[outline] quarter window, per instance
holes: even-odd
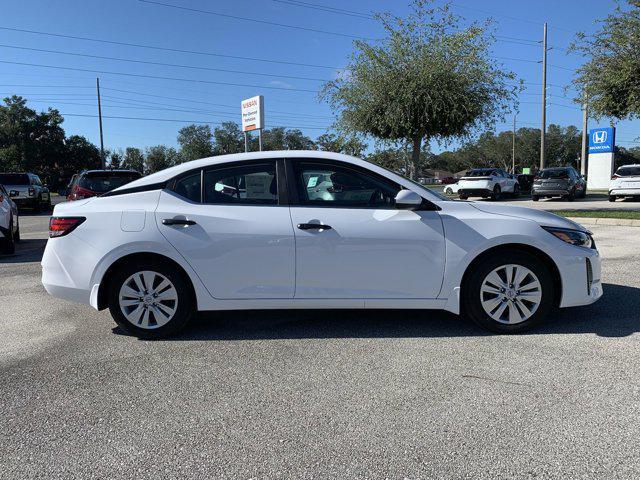
[[[200,203],[201,199],[201,171],[199,170],[191,174],[176,181],[174,189],[173,189],[175,193],[191,201]]]
[[[297,163],[294,168],[301,204],[335,207],[361,207],[378,208],[393,207],[395,203],[395,198],[400,189],[398,185],[379,179],[373,175],[368,175],[358,170],[327,164]]]
[[[257,205],[276,205],[278,201],[278,189],[275,163],[239,166],[206,171],[204,175],[204,202],[210,204]]]

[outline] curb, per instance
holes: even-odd
[[[627,226],[640,227],[640,220],[634,219],[601,218],[583,217],[565,217],[570,220],[585,225],[597,225],[620,226]]]

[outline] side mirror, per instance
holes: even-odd
[[[422,204],[423,200],[421,196],[416,193],[408,189],[404,189],[399,191],[395,198],[395,203],[397,208],[404,209],[414,209],[418,208]]]

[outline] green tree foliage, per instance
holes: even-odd
[[[488,32],[488,24],[473,23],[465,27],[463,20],[449,11],[448,6],[430,8],[428,0],[413,0],[413,14],[404,19],[387,14],[378,16],[387,34],[383,40],[374,42],[357,40],[345,74],[325,85],[321,97],[327,99],[340,116],[340,124],[346,130],[364,133],[383,140],[412,142],[411,176],[415,178],[423,141],[467,136],[478,127],[492,125],[497,119],[501,119],[515,101],[518,88],[509,86],[516,76],[496,66],[489,50],[494,38]]]
[[[244,138],[243,133],[239,125],[234,122],[223,122],[220,126],[215,128],[213,133],[214,141],[214,155],[221,155],[244,152]]]
[[[145,160],[143,152],[139,148],[133,147],[127,147],[125,151],[121,166],[125,169],[130,169],[135,170],[141,173],[144,173],[144,166]]]
[[[315,149],[315,144],[312,139],[306,136],[298,129],[287,129],[284,127],[277,127],[270,129],[264,129],[262,136],[263,150],[310,150]],[[251,137],[250,149],[254,151],[259,149],[259,144],[257,135]]]
[[[326,133],[319,136],[316,140],[316,145],[319,150],[345,154],[358,157],[362,157],[367,145],[356,137],[354,136],[347,136],[331,133]]]
[[[69,177],[78,172],[84,169],[95,169],[100,168],[100,150],[83,136],[73,135],[66,139],[66,152],[64,161],[61,166],[60,173],[63,178]]]
[[[146,150],[145,159],[145,173],[150,174],[181,163],[178,152],[174,148],[161,145],[150,147]]]
[[[213,135],[209,125],[194,125],[186,126],[180,129],[178,133],[177,141],[180,146],[180,154],[183,161],[187,161],[209,157],[214,154],[214,149],[212,143]]]
[[[600,22],[600,28],[593,35],[579,34],[572,48],[589,60],[578,69],[574,83],[579,91],[584,92],[588,99],[590,110],[596,117],[605,116],[619,119],[640,117],[640,0],[628,0],[629,9],[625,9],[619,3],[613,13]]]

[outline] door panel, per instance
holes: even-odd
[[[290,212],[295,229],[297,265],[295,298],[436,298],[440,291],[444,270],[445,251],[442,222],[437,212],[384,209],[360,209],[293,206]],[[297,224],[320,223],[331,226],[331,229],[298,229]]]

